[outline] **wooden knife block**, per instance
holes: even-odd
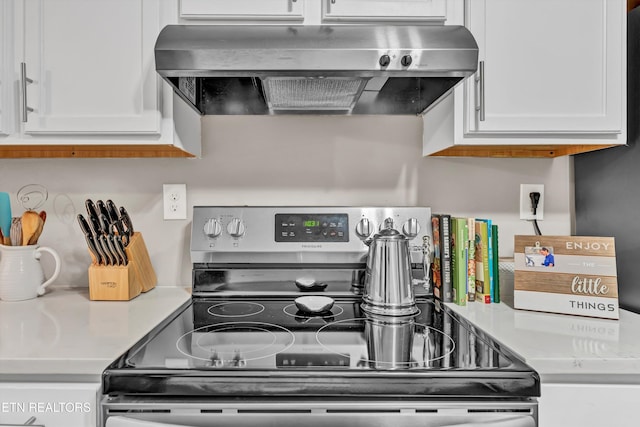
[[[125,250],[129,263],[125,266],[111,266],[99,265],[94,262],[88,269],[89,283],[89,294],[90,300],[130,300],[142,292],[146,292],[155,287],[157,278],[141,233],[135,232]]]

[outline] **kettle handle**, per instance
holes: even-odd
[[[430,240],[429,236],[423,236],[423,243],[422,247],[423,257],[423,270],[425,283],[425,287],[429,292],[432,295],[433,291],[431,280],[432,256]]]
[[[47,247],[38,247],[34,252],[34,257],[39,260],[42,252],[47,252],[51,254],[55,261],[55,268],[53,273],[50,278],[43,283],[39,286],[37,292],[39,296],[43,295],[45,292],[45,288],[53,282],[58,276],[60,272],[61,266],[61,261],[59,256],[56,251],[51,248]]]

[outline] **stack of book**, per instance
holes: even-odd
[[[450,214],[432,214],[432,229],[434,252],[431,271],[431,279],[434,286],[434,296],[444,302],[453,302],[459,305],[465,305],[469,302],[476,301],[487,303],[500,302],[499,270],[498,265],[498,226],[492,223],[492,219],[483,219],[451,216]]]

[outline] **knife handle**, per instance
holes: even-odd
[[[100,253],[97,248],[95,240],[92,234],[90,233],[85,233],[85,238],[89,249],[94,258],[96,264],[99,265],[103,263],[102,257]]]
[[[115,247],[122,261],[122,265],[128,265],[128,257],[124,249],[125,244],[124,246],[123,237],[125,237],[126,236],[115,235],[114,238]]]
[[[106,209],[108,213],[108,217],[110,220],[110,222],[114,222],[120,220],[118,210],[116,206],[113,201],[109,199],[109,200],[106,201]]]
[[[100,236],[102,236],[102,234],[94,237],[94,241],[96,250],[97,250],[100,255],[101,263],[103,265],[108,265],[108,258],[102,247],[100,240]]]
[[[90,218],[93,217],[97,218],[99,214],[97,209],[94,203],[91,199],[86,199],[85,204],[87,212]]]
[[[120,255],[116,247],[113,235],[110,234],[106,236],[108,246],[114,259],[114,265],[124,265],[124,260]]]
[[[122,221],[123,220],[119,220],[111,222],[110,227],[111,225],[111,233],[109,234],[118,235],[122,235],[126,234]]]
[[[92,229],[95,236],[98,236],[105,233],[104,232],[100,224],[97,216],[90,215],[89,218],[91,226]]]
[[[103,214],[100,214],[98,218],[100,226],[104,234],[111,234],[112,232],[109,220],[107,216]]]
[[[115,222],[111,224],[112,229],[112,233],[115,237],[119,237],[120,242],[125,246],[122,247],[124,247],[128,246],[130,239],[130,237],[128,233],[125,229],[122,222],[122,218],[121,220]]]
[[[78,222],[83,233],[84,234],[90,234],[93,232],[92,231],[87,221],[82,214],[78,214],[77,217]]]
[[[98,200],[96,203],[96,204],[98,211],[98,216],[99,218],[100,214],[104,215],[108,218],[109,218],[109,214],[105,204],[102,200]]]
[[[115,259],[108,245],[106,235],[101,235],[98,239],[99,242],[105,255],[106,260],[105,261],[105,265],[115,265]]]
[[[129,237],[131,237],[135,231],[134,230],[131,219],[127,211],[124,207],[120,207],[119,209],[120,213],[120,217],[126,228],[129,235]]]

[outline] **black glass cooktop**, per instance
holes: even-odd
[[[427,298],[418,298],[419,313],[410,317],[373,316],[362,311],[357,297],[337,297],[331,310],[309,315],[299,310],[294,303],[295,296],[249,298],[229,296],[212,298],[197,298],[183,307],[111,365],[103,376],[104,392],[111,394],[139,394],[231,396],[270,395],[305,396],[350,395],[405,396],[460,396],[523,397],[539,395],[539,376],[512,352],[438,302]]]

